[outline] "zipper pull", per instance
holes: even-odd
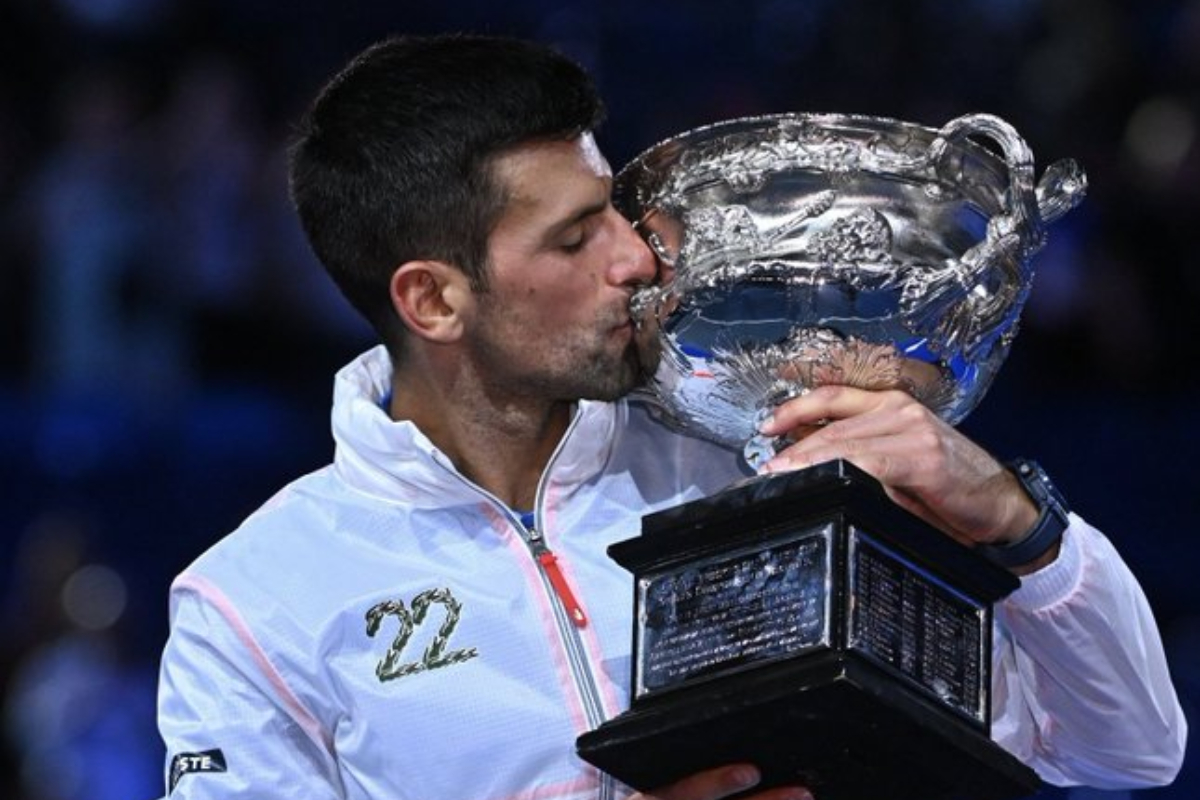
[[[562,602],[575,626],[581,628],[587,626],[587,619],[582,608],[575,597],[560,568],[554,553],[547,549],[542,549],[536,557],[546,573],[555,591]]]

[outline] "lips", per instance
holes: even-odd
[[[611,331],[613,335],[622,338],[633,338],[635,334],[635,328],[632,321],[627,321],[619,325],[613,327]]]

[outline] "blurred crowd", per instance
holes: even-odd
[[[165,634],[165,588],[174,574],[285,480],[322,464],[331,449],[325,418],[332,370],[372,340],[310,255],[288,204],[285,169],[289,128],[324,77],[362,46],[389,33],[470,30],[517,34],[555,43],[593,70],[610,107],[600,140],[615,167],[664,137],[720,118],[781,111],[857,112],[939,125],[960,114],[985,110],[1008,119],[1029,141],[1041,168],[1062,157],[1080,160],[1091,180],[1087,202],[1052,228],[1015,352],[973,424],[985,442],[1042,458],[1138,567],[1161,617],[1188,713],[1200,703],[1200,609],[1191,580],[1200,550],[1189,533],[1200,510],[1198,379],[1192,324],[1200,307],[1200,262],[1192,245],[1200,215],[1200,0],[662,0],[652,3],[629,0],[394,0],[274,3],[261,0],[3,0],[0,4],[0,612],[0,796],[17,800],[128,800],[158,796],[163,754],[152,723],[155,662]],[[1146,795],[1196,797],[1199,769],[1191,765],[1175,788]]]

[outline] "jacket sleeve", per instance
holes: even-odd
[[[1109,541],[1074,514],[1057,561],[1022,580],[1022,587],[997,605],[997,665],[993,677],[993,737],[1053,785],[1083,784],[1110,790],[1170,784],[1181,767],[1188,729],[1171,680],[1158,629],[1143,590]]]
[[[165,796],[173,800],[273,800],[331,800],[344,796],[336,782],[336,769],[317,723],[299,703],[231,605],[213,588],[201,591],[181,577],[172,588],[171,630],[161,663],[158,705],[159,729],[166,745]]]

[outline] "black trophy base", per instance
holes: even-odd
[[[713,766],[743,761],[757,764],[764,778],[755,790],[789,784],[803,784],[822,800],[1010,800],[1034,794],[1041,785],[1035,773],[981,732],[953,718],[918,693],[909,692],[871,662],[850,651],[808,656],[800,661],[751,670],[729,680],[679,689],[611,720],[576,740],[580,756],[636,789],[647,791]]]

